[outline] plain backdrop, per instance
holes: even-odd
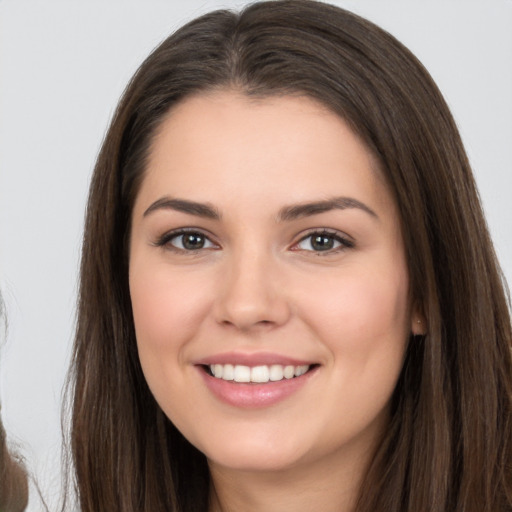
[[[0,0],[0,285],[7,308],[9,331],[1,347],[0,390],[3,418],[11,440],[19,446],[53,511],[59,493],[61,445],[60,422],[61,395],[72,343],[80,243],[85,200],[94,161],[112,113],[125,84],[147,54],[172,31],[195,16],[219,7],[236,8],[245,3],[234,1],[73,1]],[[396,36],[416,54],[433,75],[453,111],[474,168],[491,231],[507,280],[512,281],[512,0],[442,0],[423,2],[416,0],[355,0],[333,2],[369,18]],[[42,506],[32,498],[29,510],[38,512]]]

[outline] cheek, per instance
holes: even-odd
[[[184,272],[170,273],[168,266],[143,264],[133,257],[130,266],[130,291],[139,359],[147,383],[154,397],[168,416],[174,411],[183,411],[178,416],[188,417],[194,407],[183,391],[186,385],[187,367],[187,348],[196,335],[205,312],[209,310],[208,290],[199,286],[193,277]]]
[[[333,280],[328,293],[324,293],[322,301],[312,301],[306,304],[310,329],[315,331],[329,353],[327,366],[332,369],[325,387],[332,390],[332,395],[325,397],[327,411],[335,403],[334,421],[328,424],[328,434],[334,436],[342,424],[347,437],[355,435],[370,425],[379,425],[387,412],[387,407],[401,370],[409,332],[408,279],[405,271],[389,268],[387,272],[359,272],[354,268],[337,281]]]
[[[303,301],[309,322],[327,343],[332,351],[345,351],[350,357],[359,355],[363,357],[370,351],[385,348],[388,344],[402,350],[403,341],[407,338],[409,328],[408,281],[406,272],[395,266],[390,268],[387,272],[368,272],[366,268],[361,271],[355,268],[337,278],[332,279],[328,287],[324,287],[315,294],[311,294]]]
[[[203,284],[199,286],[202,277],[190,275],[186,272],[170,273],[166,266],[150,265],[138,265],[136,260],[131,263],[130,274],[130,290],[137,342],[142,365],[153,358],[155,364],[161,364],[163,355],[171,353],[180,355],[180,350],[185,343],[193,337],[200,324],[200,320],[211,307],[209,298],[210,294]]]

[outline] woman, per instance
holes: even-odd
[[[0,510],[7,512],[22,512],[26,508],[28,501],[28,487],[26,475],[21,467],[12,457],[7,448],[5,431],[0,420]]]
[[[7,445],[6,433],[0,417],[0,510],[4,512],[22,512],[26,508],[28,501],[28,486],[27,477],[21,465],[13,457],[9,451]],[[0,294],[0,325],[4,326],[4,302]]]
[[[103,145],[92,180],[84,238],[79,309],[74,358],[72,451],[81,510],[194,510],[511,511],[511,325],[504,288],[463,146],[444,100],[420,63],[394,38],[368,22],[335,7],[303,0],[256,3],[239,14],[218,11],[189,23],[159,46],[140,68],[125,92]]]

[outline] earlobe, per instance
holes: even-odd
[[[421,316],[418,314],[414,314],[412,317],[411,323],[412,323],[411,327],[411,331],[414,336],[418,336],[418,335],[422,336],[426,334],[427,330],[426,321],[423,316]]]

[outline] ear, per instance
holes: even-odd
[[[414,307],[411,316],[411,331],[414,336],[423,335],[427,334],[427,324],[426,319],[423,313],[422,314],[418,307]]]

